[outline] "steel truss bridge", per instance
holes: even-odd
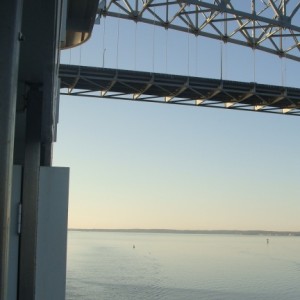
[[[100,22],[101,17],[113,17],[131,20],[135,22],[140,22],[188,33],[198,36],[202,36],[219,40],[256,49],[290,59],[300,61],[300,45],[299,41],[300,31],[300,4],[298,0],[101,0],[99,4],[97,22]]]
[[[65,95],[97,97],[111,99],[130,100],[159,103],[169,103],[192,106],[227,108],[239,110],[249,110],[261,112],[277,113],[300,116],[300,89],[252,83],[246,83],[233,81],[182,76],[136,71],[66,65],[60,65],[61,89],[61,94]]]
[[[165,28],[214,39],[262,51],[296,61],[300,61],[300,45],[299,41],[300,27],[300,1],[286,0],[145,0],[101,0],[97,12],[96,23],[100,23],[102,17],[113,17],[131,20]],[[97,97],[113,99],[175,104],[206,107],[212,107],[294,115],[300,116],[300,89],[279,86],[223,80],[135,71],[67,65],[61,65],[60,69],[61,85],[61,94],[66,95]]]

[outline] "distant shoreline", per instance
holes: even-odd
[[[253,230],[184,230],[162,229],[82,229],[70,228],[69,231],[74,231],[97,232],[118,232],[123,233],[121,232],[128,233],[161,233],[184,234],[222,234],[227,235],[225,234],[236,235],[249,235],[254,236],[252,235],[271,236],[300,236],[300,232],[290,231],[275,231]]]

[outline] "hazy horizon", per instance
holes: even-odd
[[[151,228],[153,229],[139,228],[113,228],[115,229],[107,228],[68,228],[68,232],[75,232],[98,233],[107,233],[142,234],[140,235],[149,234],[164,234],[168,235],[171,234],[178,235],[176,234],[191,235],[225,235],[248,236],[263,236],[268,238],[271,237],[300,237],[300,231],[281,231],[271,230],[273,231],[265,230],[228,230],[224,229],[214,230],[201,230],[171,229]]]

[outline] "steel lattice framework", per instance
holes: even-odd
[[[300,28],[300,4],[298,0],[181,0],[101,0],[99,6],[97,19],[100,23],[100,17],[114,17],[121,18],[163,27],[196,35],[219,40],[256,49],[300,62],[300,46],[299,42]]]
[[[174,104],[191,106],[223,108],[230,109],[273,113],[300,116],[300,89],[269,85],[203,78],[135,71],[67,65],[60,65],[61,94],[66,95],[91,97],[112,99]]]

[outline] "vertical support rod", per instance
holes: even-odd
[[[38,204],[39,182],[39,178],[41,154],[41,117],[43,96],[38,86],[31,86],[28,96],[27,113],[26,138],[25,153],[25,158],[23,172],[22,208],[22,218],[20,244],[19,275],[19,300],[35,299],[36,287],[36,253],[38,217]]]
[[[16,107],[17,87],[18,75],[19,53],[19,35],[21,26],[22,6],[22,1],[18,0],[5,0],[1,2],[0,19],[1,36],[0,53],[0,88],[1,92],[0,97],[0,300],[6,300],[8,288],[9,250],[10,215],[11,203],[13,160]]]

